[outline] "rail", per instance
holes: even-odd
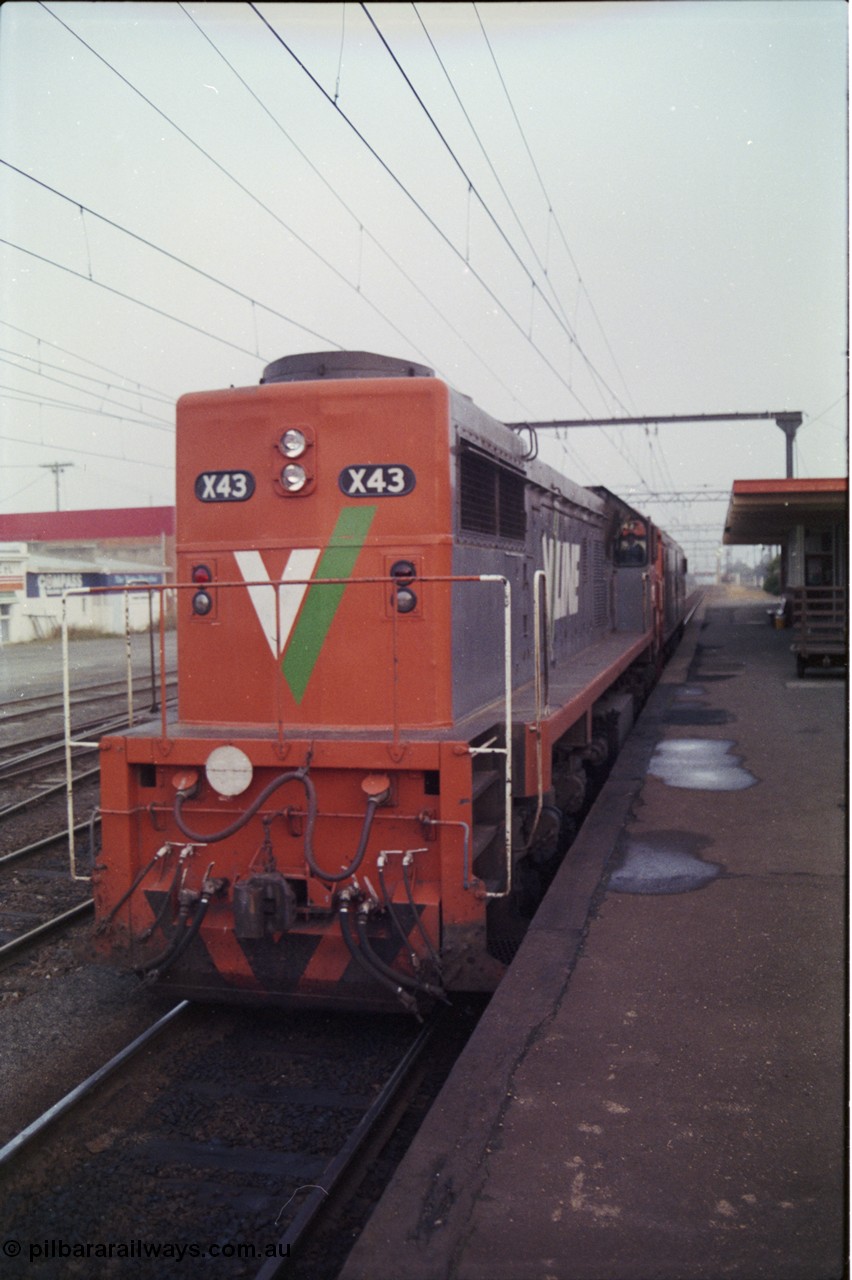
[[[188,1001],[182,1001],[112,1058],[68,1093],[39,1117],[3,1146],[0,1150],[0,1166],[6,1165],[25,1145],[38,1136],[57,1119],[69,1111],[109,1076],[164,1030],[190,1006]]]

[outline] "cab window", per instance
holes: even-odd
[[[624,522],[619,531],[615,549],[615,562],[618,567],[643,566],[647,565],[648,547],[648,533],[646,523],[641,520],[635,519]]]

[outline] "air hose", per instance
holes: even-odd
[[[198,933],[207,911],[209,905],[211,894],[203,893],[197,902],[196,910],[191,922],[177,932],[165,950],[143,966],[138,967],[135,971],[145,984],[155,982],[172,966],[188,947]]]
[[[363,903],[359,909],[357,916],[358,939],[363,953],[369,964],[381,973],[406,987],[434,997],[450,1004],[443,990],[412,976],[401,973],[387,965],[374,950],[367,935],[367,917],[371,909],[369,903]]]
[[[363,859],[370,833],[374,814],[381,800],[381,796],[369,798],[359,844],[355,854],[349,865],[338,872],[331,872],[320,867],[315,860],[312,841],[317,812],[316,791],[306,769],[301,769],[281,774],[270,782],[243,813],[228,826],[215,833],[207,834],[194,831],[184,821],[182,814],[184,802],[189,798],[188,793],[179,791],[175,799],[174,818],[177,826],[188,839],[198,843],[210,844],[224,840],[240,831],[275,791],[287,782],[296,781],[302,784],[306,793],[307,821],[304,838],[305,842],[305,859],[311,871],[317,878],[330,883],[340,882],[355,874]]]
[[[338,914],[342,935],[352,958],[362,970],[392,993],[403,1005],[407,1010],[419,1017],[416,1000],[404,990],[396,976],[390,979],[373,967],[360,949],[353,933],[350,915],[350,901],[347,890],[341,897]]]
[[[316,796],[313,784],[305,768],[281,774],[270,782],[246,810],[229,825],[216,833],[208,834],[193,831],[185,823],[182,816],[183,803],[190,797],[188,792],[178,791],[174,807],[174,817],[177,826],[186,837],[196,843],[212,844],[226,839],[240,831],[274,792],[281,786],[290,781],[298,781],[303,785],[306,794],[308,821],[305,835],[306,847],[306,856],[311,849],[311,857],[307,858],[310,866],[312,854],[311,843],[314,823],[316,816]]]
[[[96,930],[96,934],[101,934],[107,928],[121,908],[129,899],[159,860],[169,852],[170,846],[166,844],[160,848],[152,858],[138,873],[129,887],[113,906],[110,911],[100,922]]]

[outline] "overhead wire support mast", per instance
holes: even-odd
[[[509,428],[517,432],[530,431],[532,457],[537,452],[536,433],[540,430],[553,430],[601,426],[674,424],[758,420],[773,420],[786,436],[786,478],[793,478],[793,444],[796,432],[803,422],[803,413],[796,411],[766,411],[762,412],[738,412],[721,414],[657,415],[508,423]]]

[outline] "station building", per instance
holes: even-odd
[[[792,648],[796,656],[799,676],[810,666],[848,665],[848,480],[844,478],[786,479],[734,481],[727,514],[724,535],[724,545],[778,545],[781,549],[781,593],[785,602],[778,621],[795,629]]]
[[[159,620],[160,592],[145,589],[173,581],[175,520],[172,506],[0,515],[0,644],[21,643],[54,636],[61,627],[64,599],[69,625],[74,631],[98,634],[123,634],[128,620],[132,630],[142,630]]]

